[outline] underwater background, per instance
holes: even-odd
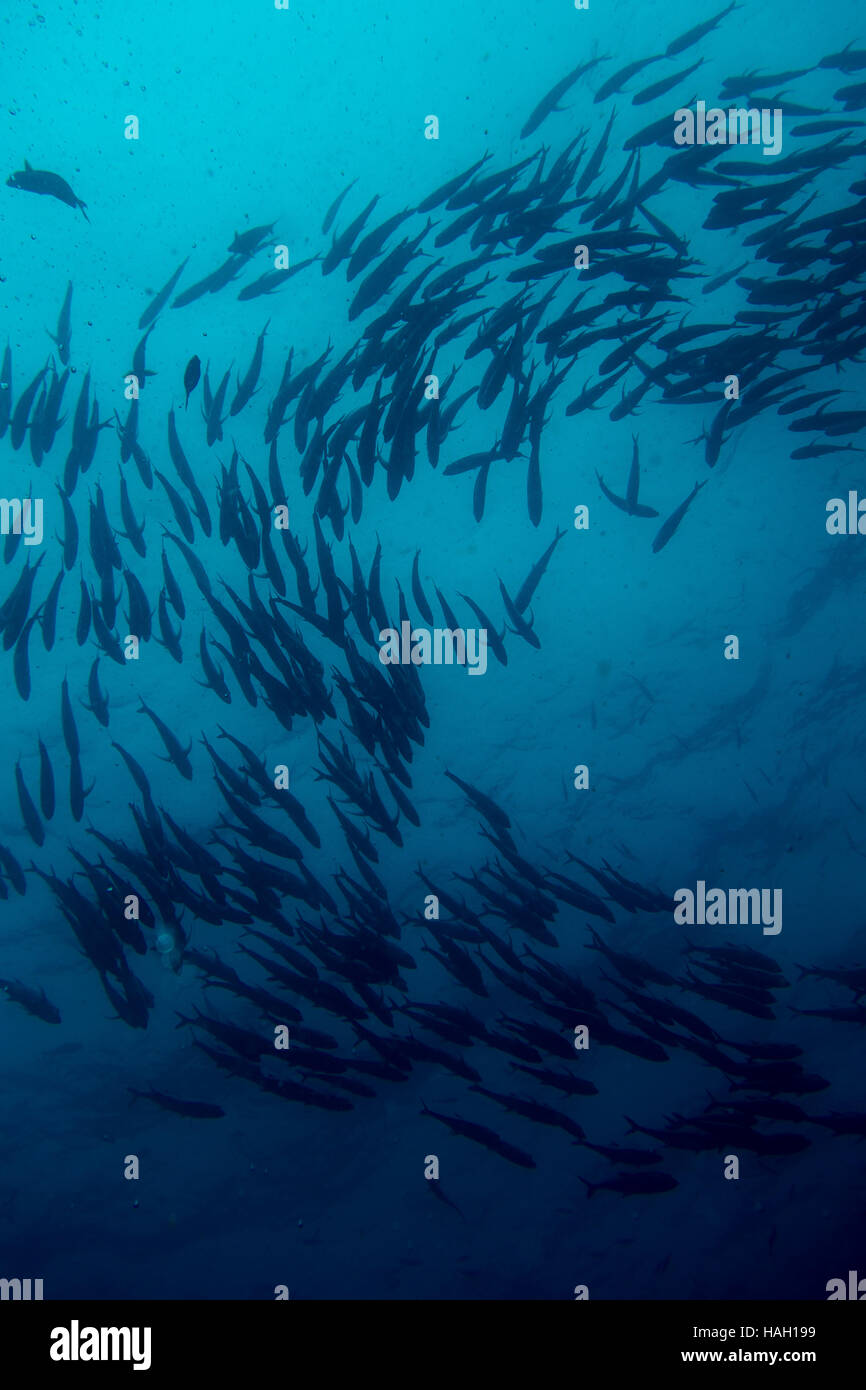
[[[582,1284],[593,1299],[814,1299],[864,1261],[864,915],[863,536],[827,533],[827,502],[862,487],[864,200],[863,69],[820,61],[862,41],[856,8],[744,0],[681,52],[676,37],[723,14],[723,4],[456,4],[150,4],[145,8],[62,2],[11,6],[0,17],[0,137],[7,170],[55,171],[87,208],[10,186],[0,199],[2,497],[45,499],[41,545],[4,539],[0,840],[2,848],[0,1051],[0,1277],[43,1278],[46,1298],[270,1299],[284,1285],[293,1299],[571,1299]],[[671,137],[628,139],[698,101],[728,107],[725,80],[745,74],[732,103],[784,111],[782,153],[741,147],[652,182],[676,150]],[[445,601],[463,623],[502,634],[507,664],[489,646],[484,674],[453,665],[396,672],[377,661],[376,553],[387,627]],[[783,890],[783,930],[676,923],[672,894],[696,885]],[[283,765],[305,817],[285,813],[222,730],[252,749],[268,779]],[[261,227],[223,285],[175,308],[171,301],[225,265],[235,236]],[[350,318],[354,294],[404,236],[407,264]],[[468,392],[431,462],[429,374],[439,377],[442,411]],[[344,262],[375,225],[408,212],[350,283]],[[122,656],[137,580],[153,615],[137,659]],[[273,270],[278,246],[301,268],[273,293],[240,300],[237,292]],[[311,601],[268,510],[284,503],[314,591]],[[724,416],[717,457],[709,452],[729,373],[755,411]],[[207,527],[170,454],[169,411],[210,520]],[[423,1112],[477,1124],[533,1161],[533,1168]],[[100,430],[73,441],[75,407],[87,372]],[[265,430],[291,352],[289,380],[306,371],[271,440]],[[580,65],[588,65],[534,130],[520,137],[544,94]],[[168,1110],[129,1089],[221,1107],[212,1119]],[[191,777],[174,765],[143,701],[189,751]],[[256,394],[227,413],[266,327]],[[15,1004],[15,982],[46,994],[61,1022]],[[327,274],[321,258],[376,196],[379,200]],[[643,517],[622,509],[637,438]],[[752,1131],[808,1140],[792,1153],[747,1146]],[[658,1161],[628,1165],[585,1145],[649,1148]],[[677,1184],[655,1193],[615,1186],[653,1168]],[[143,334],[148,372],[137,404],[125,393]],[[68,354],[48,339],[72,283]],[[522,414],[518,450],[498,450],[512,399]],[[208,686],[200,652],[202,630],[231,702]],[[441,1012],[432,1031],[418,1003],[469,1011],[481,1032]],[[633,96],[701,60],[697,70],[645,103]],[[787,298],[761,299],[742,280],[795,284]],[[287,1006],[283,1016],[236,988],[229,972]],[[667,541],[652,542],[698,482],[704,484]],[[461,271],[429,301],[411,279]],[[86,708],[94,659],[108,723]],[[803,396],[829,392],[819,410],[851,414],[830,430]],[[148,324],[147,307],[184,261],[177,287]],[[671,47],[603,98],[607,78]],[[185,407],[184,369],[196,355],[203,372]],[[163,552],[183,596],[183,617],[168,598]],[[143,539],[134,546],[122,509],[122,481]],[[125,892],[144,903],[140,927],[122,917]],[[674,1020],[666,1005],[697,1015],[712,1037]],[[276,873],[263,889],[237,850]],[[156,471],[181,494],[192,541]],[[500,586],[529,624],[537,646],[518,631]],[[605,380],[610,389],[568,415],[565,408]],[[659,347],[681,324],[711,332]],[[230,369],[223,409],[201,412]],[[265,839],[260,822],[289,838],[298,856]],[[478,215],[451,239],[435,240],[472,207]],[[249,790],[230,787],[203,739]],[[508,1095],[559,1115],[508,1111]],[[136,760],[151,789],[145,797],[120,749]],[[508,280],[519,267],[543,265],[545,278]],[[283,1056],[272,1045],[280,1021],[293,1039]],[[573,266],[575,245],[589,247],[589,275]],[[71,752],[64,680],[81,750]],[[29,410],[10,418],[42,367]],[[555,541],[536,586],[526,578]],[[815,440],[833,451],[791,458]],[[415,211],[452,179],[451,195]],[[545,340],[545,327],[587,314]]]

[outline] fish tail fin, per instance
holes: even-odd
[[[628,1121],[629,1125],[628,1133],[640,1132],[640,1127],[632,1118],[625,1114],[624,1118]]]
[[[598,1185],[589,1183],[586,1179],[580,1178],[580,1181],[583,1183],[587,1190],[587,1197],[591,1198]]]

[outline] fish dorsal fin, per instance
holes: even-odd
[[[27,159],[24,160],[24,166],[25,172],[30,172],[32,167]]]

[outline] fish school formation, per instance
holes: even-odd
[[[520,134],[526,143],[571,94],[574,129],[567,143],[533,146],[507,167],[489,151],[410,208],[380,219],[378,192],[348,185],[326,213],[317,254],[290,265],[270,223],[234,234],[223,262],[189,285],[185,258],[140,315],[122,415],[98,402],[103,388],[86,369],[74,394],[74,280],[68,285],[49,359],[28,380],[7,346],[0,375],[0,437],[6,460],[31,458],[30,497],[2,501],[6,587],[0,614],[8,694],[31,698],[30,650],[51,652],[72,590],[75,642],[91,663],[86,690],[59,681],[63,758],[50,758],[43,728],[14,768],[21,843],[0,845],[0,896],[23,896],[37,874],[121,1025],[141,1031],[162,1003],[135,966],[149,951],[205,982],[201,1006],[179,1017],[193,1044],[220,1071],[284,1104],[351,1112],[385,1089],[440,1073],[463,1084],[463,1104],[447,1111],[420,1101],[423,1116],[507,1163],[533,1170],[535,1157],[511,1136],[516,1117],[562,1135],[564,1159],[602,1157],[608,1173],[585,1187],[641,1197],[673,1191],[685,1166],[735,1155],[787,1158],[809,1147],[815,1126],[862,1139],[866,1114],[814,1107],[833,1080],[807,1070],[799,1043],[755,1030],[796,994],[775,958],[729,928],[686,938],[671,889],[630,879],[597,853],[559,863],[544,847],[518,848],[509,812],[461,767],[446,774],[485,839],[473,872],[442,877],[397,857],[420,902],[415,920],[393,909],[379,854],[402,850],[404,828],[424,825],[413,786],[431,723],[423,653],[444,634],[484,633],[484,654],[504,667],[517,643],[542,646],[532,602],[565,560],[565,528],[548,529],[529,573],[513,573],[501,556],[497,592],[472,598],[423,573],[420,549],[408,573],[397,573],[381,545],[362,559],[352,541],[363,514],[394,501],[423,467],[453,481],[455,515],[481,526],[489,493],[519,489],[532,527],[544,521],[545,430],[552,417],[603,411],[615,422],[648,408],[705,407],[706,425],[693,445],[695,486],[662,520],[640,462],[638,431],[621,478],[596,476],[612,524],[634,527],[635,544],[659,555],[712,508],[713,470],[748,423],[770,415],[807,440],[791,458],[854,450],[866,413],[838,401],[865,348],[863,121],[865,52],[848,47],[817,64],[841,80],[830,112],[808,103],[813,70],[731,76],[717,97],[785,120],[785,144],[769,160],[721,140],[679,144],[674,113],[696,106],[690,82],[701,60],[673,72],[672,59],[693,48],[737,7],[733,4],[651,56],[613,72],[610,56],[583,60],[541,100]],[[346,278],[345,347],[328,342],[306,365],[266,353],[269,320],[249,345],[246,371],[154,358],[148,339],[160,321],[208,295],[267,300],[273,317],[285,310],[294,276]],[[593,1123],[596,1056],[624,1054],[653,1070],[679,1051],[702,1062],[709,1092],[688,1115],[640,1115],[617,1137]],[[140,702],[141,736],[132,752],[111,730],[114,684],[152,640],[203,687],[201,706],[242,708],[246,735],[179,730],[171,705]],[[267,766],[263,748],[302,728],[314,731],[332,832],[341,836],[342,863],[333,875],[320,863],[323,830],[291,788],[287,765]],[[661,194],[685,185],[709,235],[736,228],[746,261],[717,270],[659,215]],[[114,749],[128,782],[134,831],[86,818],[98,740]],[[208,778],[209,836],[183,825],[150,782],[157,756],[185,781]],[[835,1005],[792,1012],[863,1026],[866,968],[801,967],[840,991]],[[9,189],[58,199],[94,222],[111,211],[82,201],[63,177],[23,162]],[[624,927],[667,918],[676,965],[666,969],[621,943]],[[63,1026],[58,1008],[35,983],[3,977],[5,998],[47,1024]],[[189,1119],[221,1119],[225,1107],[152,1088],[132,1094]],[[255,415],[260,445],[254,456],[219,453],[230,420]],[[148,410],[149,363],[176,382],[178,406],[161,417]],[[442,998],[423,998],[411,981],[422,949],[442,970]],[[746,297],[733,322],[713,309],[715,292],[734,278]],[[487,448],[461,452],[461,425],[489,422]],[[43,492],[47,546],[34,559],[31,508]],[[64,797],[72,814],[67,856],[51,825]],[[555,959],[562,937],[586,947],[579,967]],[[149,498],[162,493],[174,525],[153,524]],[[162,558],[159,590],[140,577],[156,547]],[[602,130],[590,136],[594,105],[614,100]],[[829,208],[825,186],[842,180],[848,201]],[[634,80],[651,64],[657,80],[635,91]],[[421,630],[420,656],[400,655]]]

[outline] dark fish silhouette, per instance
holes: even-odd
[[[227,249],[231,255],[237,255],[250,258],[257,252],[273,230],[275,223],[271,223],[251,228],[241,234],[235,233],[232,243]]]
[[[66,365],[69,361],[71,325],[71,305],[73,286],[71,280],[68,285],[58,321],[56,334],[48,334],[56,344],[61,364]]]
[[[48,999],[43,989],[37,991],[16,980],[0,979],[0,990],[12,1003],[17,1003],[33,1016],[49,1023],[56,1024],[61,1022],[60,1012]]]
[[[599,62],[607,60],[599,57],[580,64],[556,84],[541,100],[531,114],[521,131],[521,139],[528,138],[552,112],[562,110],[558,105],[559,101],[571,88],[579,78]]]
[[[637,437],[633,437],[633,457],[627,487],[627,492],[625,498],[621,498],[612,493],[605,485],[600,475],[596,473],[599,483],[605,496],[619,508],[631,516],[648,517],[654,517],[658,515],[657,510],[638,503],[639,481],[640,475]]]
[[[45,832],[23,777],[19,762],[16,762],[15,774],[18,797],[23,823],[34,842],[40,847],[44,842]]]
[[[187,1117],[201,1119],[219,1118],[224,1117],[225,1111],[218,1105],[205,1102],[184,1100],[163,1093],[151,1088],[147,1091],[143,1091],[129,1087],[130,1094],[136,1098],[144,1098],[150,1100],[162,1109]]]
[[[343,201],[351,189],[358,181],[356,177],[334,200],[330,206],[323,220],[321,231],[322,235],[326,235],[334,221],[341,205]]]
[[[666,58],[673,56],[692,46],[709,33],[730,13],[740,6],[734,1],[712,18],[693,27],[669,43],[665,51]]]
[[[85,218],[89,222],[85,209],[87,205],[77,197],[68,183],[60,176],[50,171],[36,170],[25,160],[23,169],[15,172],[7,180],[7,186],[18,189],[54,197],[74,209],[80,209]]]
[[[670,540],[675,533],[696,495],[706,483],[696,483],[694,488],[689,495],[666,520],[659,529],[652,543],[652,551],[657,554]]]
[[[454,1134],[468,1138],[505,1158],[516,1165],[526,1168],[536,1168],[535,1162],[529,1154],[504,1140],[493,1131],[482,1125],[467,1121],[459,1117],[446,1115],[428,1108],[422,1100],[422,1114],[435,1118],[448,1127]]]
[[[587,1196],[592,1197],[597,1190],[606,1190],[618,1193],[624,1196],[657,1194],[672,1190],[680,1185],[678,1181],[669,1174],[658,1172],[642,1172],[640,1173],[624,1173],[597,1183],[590,1183],[584,1179],[580,1179],[587,1189]]]
[[[188,408],[188,403],[190,395],[198,383],[201,375],[201,363],[198,356],[194,355],[189,361],[185,369],[183,383],[185,391],[185,409]]]
[[[158,292],[140,318],[138,324],[139,329],[145,329],[155,319],[167,302],[179,280],[188,261],[188,256],[181,263],[162,289]]]
[[[604,82],[596,93],[594,99],[597,103],[620,91],[627,81],[648,65],[661,60],[661,55],[656,55],[643,59],[635,60],[619,70]]]

